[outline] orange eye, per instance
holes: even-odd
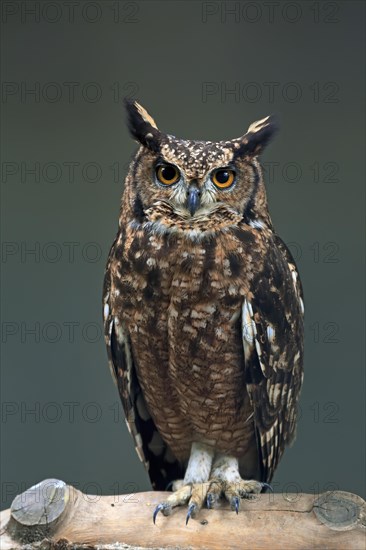
[[[214,172],[211,176],[211,179],[215,186],[220,189],[224,189],[228,188],[233,184],[235,177],[235,173],[232,169],[219,169]]]
[[[177,182],[180,178],[180,173],[178,169],[174,165],[170,164],[165,164],[157,167],[156,171],[156,175],[160,183],[168,186],[173,184]]]

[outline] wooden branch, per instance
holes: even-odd
[[[192,550],[205,549],[271,549],[292,550],[308,548],[317,549],[361,550],[365,548],[366,504],[362,498],[351,493],[339,491],[324,493],[317,497],[307,494],[261,494],[250,500],[243,500],[238,516],[224,502],[215,510],[202,509],[196,520],[192,519],[185,525],[187,507],[175,508],[169,518],[160,513],[154,526],[151,515],[157,504],[165,499],[168,493],[160,492],[148,492],[129,495],[103,496],[86,495],[59,480],[49,479],[34,486],[15,498],[10,509],[0,513],[1,550],[36,549],[42,550],[95,549],[99,550],[140,549],[188,549]]]

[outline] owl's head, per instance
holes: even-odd
[[[273,118],[269,116],[250,125],[248,131],[241,137],[230,140],[217,142],[179,139],[159,130],[154,120],[143,107],[134,101],[126,101],[129,128],[132,135],[141,145],[139,150],[130,168],[125,191],[135,217],[140,222],[150,222],[171,229],[198,229],[202,231],[209,231],[219,227],[236,223],[241,219],[246,223],[258,228],[271,225],[267,209],[266,198],[258,156],[272,136],[276,128]]]

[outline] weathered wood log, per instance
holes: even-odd
[[[329,492],[316,496],[308,494],[261,494],[252,499],[242,501],[241,510],[237,516],[224,502],[215,510],[202,509],[197,518],[185,525],[186,507],[175,509],[170,517],[158,516],[156,526],[152,520],[152,514],[157,504],[165,499],[168,493],[158,492],[147,492],[130,495],[102,496],[86,495],[61,481],[50,479],[37,484],[15,498],[10,509],[2,512],[0,518],[0,546],[2,550],[35,549],[41,550],[96,549],[100,550],[137,549],[210,549],[214,550],[231,549],[308,549],[363,550],[366,546],[366,503],[362,498],[351,493],[339,491]]]

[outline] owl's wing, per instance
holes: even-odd
[[[242,309],[242,329],[245,363],[245,380],[247,389],[253,408],[253,414],[262,469],[262,481],[270,481],[286,446],[295,438],[297,403],[302,382],[303,344],[303,296],[301,284],[294,261],[288,249],[278,237],[274,236],[274,240],[268,250],[263,270],[252,280],[251,292],[245,300]]]
[[[114,244],[110,253],[110,258],[107,265],[104,281],[103,300],[104,332],[110,370],[118,389],[125,415],[125,419],[127,427],[134,440],[136,452],[147,470],[154,490],[166,490],[168,484],[172,481],[182,477],[182,468],[162,439],[149,412],[140,386],[137,378],[129,336],[121,321],[121,317],[118,313],[113,311],[111,296],[111,259],[113,255]]]

